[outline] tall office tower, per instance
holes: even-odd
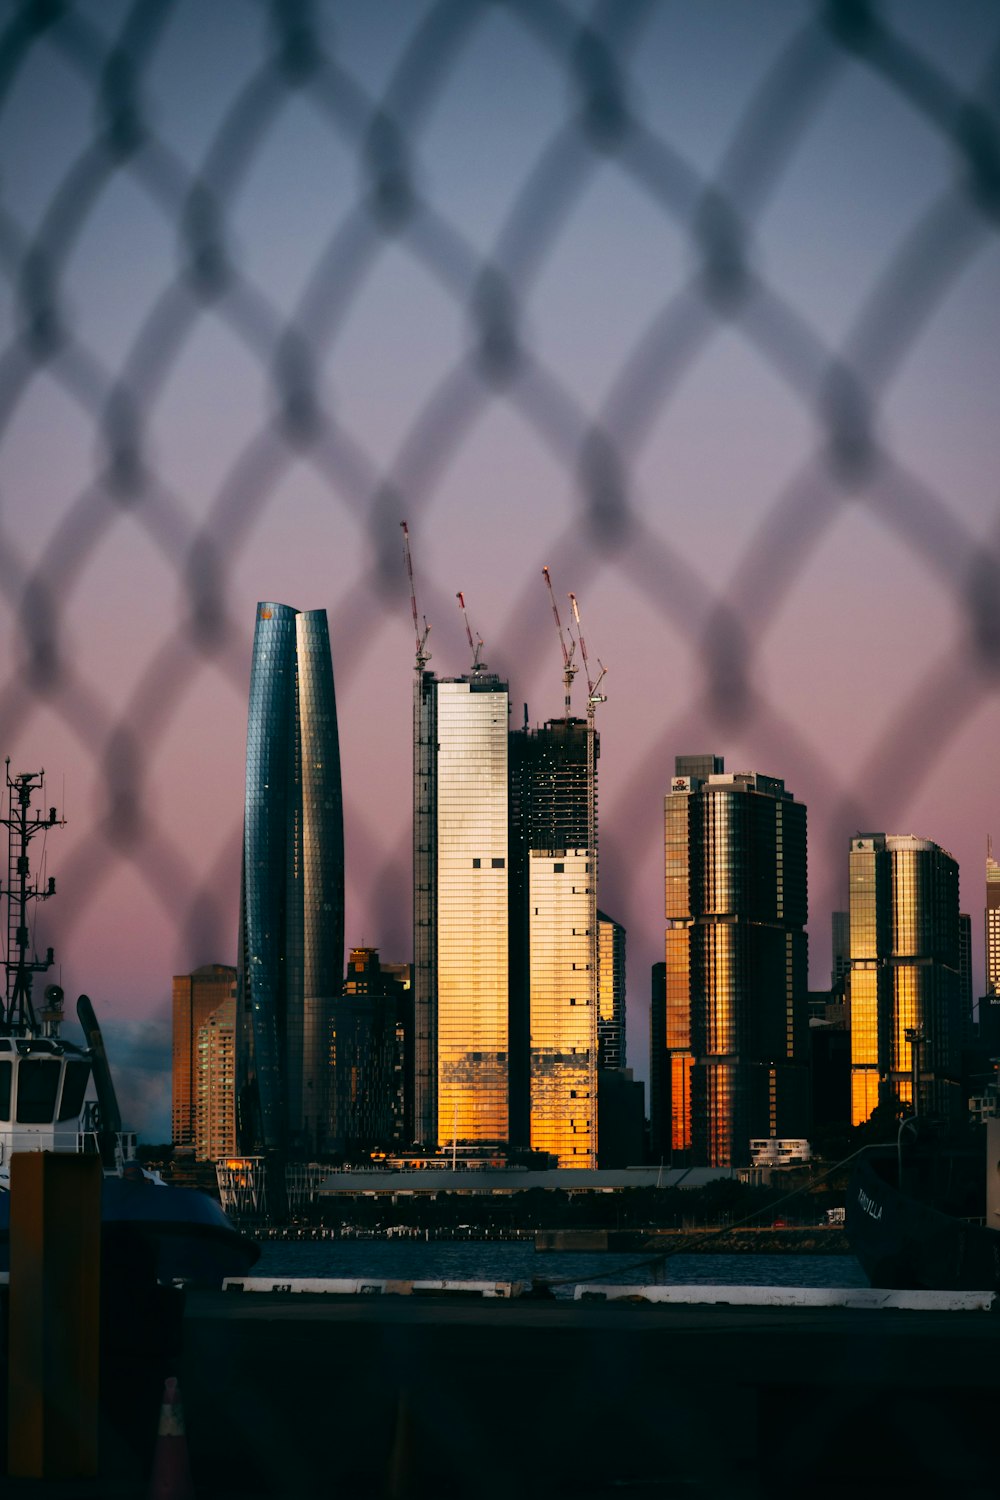
[[[200,967],[190,974],[174,976],[172,982],[172,1139],[175,1147],[194,1148],[196,1144],[197,1073],[198,1052],[197,1043],[199,1029],[212,1013],[236,994],[236,969],[230,966],[211,964]]]
[[[626,928],[598,909],[597,913],[598,935],[598,979],[597,1064],[599,1069],[619,1069],[627,1067],[626,1018]]]
[[[986,995],[1000,994],[1000,863],[993,857],[992,840],[990,835],[987,846],[986,871],[985,946],[985,965]]]
[[[418,650],[414,719],[414,920],[415,1102],[417,1139],[426,1146],[458,1141],[496,1143],[508,1141],[508,691],[506,683],[479,663],[467,676],[442,680],[426,670]]]
[[[962,1104],[957,1084],[960,1038],[960,941],[958,864],[949,853],[928,839],[866,832],[851,839],[850,852],[852,1123],[866,1122],[877,1105],[916,1104],[919,1112],[956,1113]]]
[[[406,989],[401,981],[381,966],[377,948],[355,947],[350,952],[343,996],[334,1002],[331,1024],[331,1137],[336,1150],[355,1156],[378,1146],[387,1148],[408,1143],[404,1130],[406,1094],[404,1083],[408,1034],[405,1012]]]
[[[324,1153],[329,1140],[329,1033],[331,1008],[343,985],[344,875],[342,794],[335,694],[326,611],[300,611],[277,603],[260,603],[257,612],[249,693],[238,998],[238,1137],[245,1154],[275,1153],[304,1161]]]
[[[536,730],[526,728],[511,735],[511,949],[512,1137],[520,1142],[526,1129],[531,1147],[554,1154],[561,1166],[596,1167],[597,1135],[598,975],[596,774],[591,771],[588,738],[591,732],[585,720],[570,717],[550,720]],[[594,763],[599,755],[599,743],[594,735]]]
[[[666,1047],[670,1065],[673,1150],[694,1163],[714,1166],[747,1164],[751,1137],[802,1137],[806,1132],[808,1085],[805,1037],[807,1021],[807,936],[806,811],[778,779],[753,772],[725,774],[717,757],[679,757],[665,802],[666,982]]]
[[[234,992],[206,1018],[198,1028],[196,1046],[197,1056],[195,1130],[195,1156],[200,1161],[215,1161],[236,1155],[235,1070],[236,997]]]

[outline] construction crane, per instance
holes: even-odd
[[[548,567],[543,565],[543,573],[550,598],[552,611],[560,643],[563,661],[564,703],[564,712],[567,722],[571,716],[571,696],[573,680],[578,670],[574,662],[576,642],[571,634],[569,647],[567,647]]]
[[[479,659],[484,645],[482,638],[477,635],[474,639],[468,616],[463,593],[459,591],[456,596],[463,615],[469,648],[472,653],[472,673],[477,674],[485,669],[486,664]]]
[[[569,593],[569,597],[576,626],[588,689],[587,712],[588,721],[592,729],[597,705],[607,701],[606,696],[598,691],[606,673],[606,669],[598,658],[599,675],[595,682],[591,677],[585,640],[583,635],[578,602],[574,593]]]
[[[592,1099],[597,1097],[597,1069],[599,981],[598,977],[599,959],[597,905],[598,872],[599,866],[597,840],[596,747],[595,716],[597,705],[607,700],[599,689],[607,672],[598,658],[599,674],[596,681],[592,680],[578,602],[574,593],[569,593],[570,600],[588,689],[586,742],[587,756],[587,831],[590,877],[590,961],[591,977],[590,1000],[593,1018],[590,1040],[590,1084]]]
[[[412,615],[415,634],[416,652],[416,671],[421,672],[431,658],[431,654],[426,648],[430,627],[425,617],[423,617],[423,629],[421,633],[416,599],[414,578],[409,540],[408,526],[405,520],[400,522],[403,533],[404,554],[409,581]]]

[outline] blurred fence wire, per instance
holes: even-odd
[[[204,668],[222,673],[244,695],[248,623],[233,605],[232,578],[287,474],[303,462],[368,535],[374,566],[337,599],[331,621],[343,686],[404,608],[398,520],[431,524],[437,486],[488,406],[505,402],[572,483],[576,502],[559,546],[563,574],[582,593],[606,572],[617,572],[691,642],[699,663],[701,709],[725,734],[752,723],[822,777],[828,772],[757,678],[757,653],[767,627],[846,506],[867,507],[946,589],[966,624],[954,653],[931,663],[914,693],[890,712],[865,778],[895,804],[995,688],[1000,658],[1000,529],[987,540],[888,443],[879,417],[907,355],[975,257],[1000,231],[1000,14],[977,89],[965,93],[867,0],[801,6],[799,23],[760,74],[714,175],[708,176],[645,116],[629,76],[656,0],[605,0],[589,9],[555,0],[444,0],[393,11],[405,38],[385,89],[375,95],[337,45],[337,6],[293,0],[244,7],[261,38],[255,64],[226,101],[194,161],[159,134],[148,79],[183,0],[141,0],[114,9],[63,0],[22,0],[7,7],[0,31],[0,123],[23,74],[44,53],[81,80],[92,100],[91,121],[39,216],[30,225],[0,186],[0,263],[11,323],[0,357],[0,447],[43,373],[94,433],[95,461],[37,551],[23,548],[15,493],[0,504],[0,587],[15,633],[9,674],[0,686],[0,726],[20,739],[48,714],[61,720],[105,789],[101,836],[81,841],[60,880],[75,924],[86,918],[121,861],[130,862],[172,919],[183,891],[193,932],[232,929],[232,913],[211,912],[221,866],[238,864],[238,832],[210,871],[174,827],[171,809],[143,797],[144,769]],[[868,286],[848,337],[834,348],[755,256],[754,232],[838,79],[854,68],[874,74],[938,139],[952,164],[939,193],[899,232],[893,251]],[[805,408],[818,435],[812,453],[759,517],[735,574],[723,583],[692,564],[634,501],[636,457],[718,330],[733,329]],[[595,408],[587,408],[526,332],[525,306],[595,175],[611,163],[688,246],[689,274],[665,290]],[[429,113],[481,28],[503,10],[562,79],[567,104],[560,126],[534,150],[492,245],[473,243],[420,167]],[[377,452],[343,422],[321,379],[356,301],[390,244],[429,275],[461,316],[468,335],[447,371],[415,396],[407,432],[393,453]],[[357,196],[341,210],[292,311],[243,264],[232,222],[237,195],[293,95],[306,101],[335,146],[357,162]],[[201,507],[171,489],[148,436],[173,375],[204,319],[216,321],[259,368],[269,396],[246,420],[224,478]],[[126,697],[81,661],[81,642],[65,629],[66,602],[85,586],[89,562],[123,525],[138,526],[179,582],[182,605],[158,636],[141,679]],[[119,362],[83,333],[64,290],[79,246],[112,186],[126,178],[157,215],[173,264]],[[658,818],[640,803],[663,785],[679,740],[676,722],[639,743],[619,814],[659,842]],[[502,648],[508,660],[530,648],[520,595],[504,623]],[[421,607],[431,617],[453,611],[453,585],[423,573]],[[402,899],[406,840],[378,856]],[[373,814],[355,806],[355,827],[364,831]]]

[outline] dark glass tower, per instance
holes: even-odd
[[[326,1151],[330,1136],[329,1056],[332,1009],[342,987],[344,944],[344,869],[342,797],[335,693],[326,611],[300,612],[279,603],[258,605],[250,680],[238,988],[238,1132],[241,1150],[248,1154],[275,1153],[304,1160]]]
[[[751,1137],[800,1137],[806,1134],[807,915],[806,808],[792,798],[781,780],[752,772],[725,775],[718,757],[679,757],[665,806],[666,958],[663,1035],[669,1081],[671,1130],[674,1160],[714,1166],[747,1164]]]

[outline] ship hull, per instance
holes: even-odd
[[[234,1228],[219,1205],[207,1195],[191,1189],[156,1186],[143,1179],[136,1181],[106,1176],[102,1184],[102,1239],[105,1260],[129,1257],[146,1264],[158,1282],[168,1284],[177,1281],[200,1286],[219,1286],[225,1277],[245,1275],[259,1258],[259,1246]],[[9,1192],[0,1192],[0,1272],[9,1270]]]
[[[851,1180],[846,1203],[846,1230],[851,1249],[861,1264],[872,1286],[880,1288],[971,1291],[1000,1290],[1000,1232],[958,1219],[902,1193],[885,1181],[863,1157]]]

